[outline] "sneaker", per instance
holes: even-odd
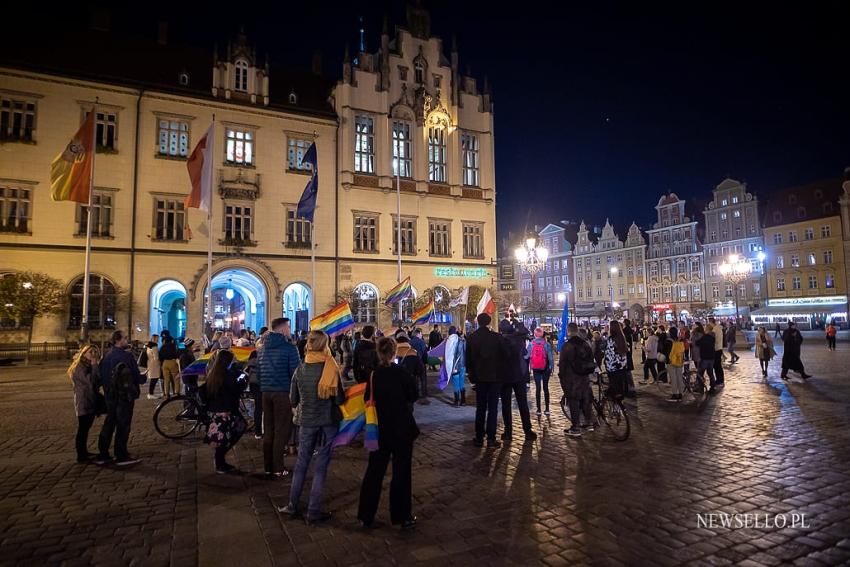
[[[282,514],[290,516],[296,516],[298,513],[297,507],[291,503],[289,503],[285,506],[277,507],[277,511]]]
[[[542,415],[542,413],[540,409],[537,409],[536,414],[538,416]],[[548,412],[547,413],[548,415]]]
[[[255,434],[254,436],[256,440],[261,440],[263,439],[263,435],[261,434]]]
[[[417,516],[412,516],[400,524],[402,530],[410,530],[415,529],[417,521]]]
[[[550,416],[551,415],[549,409],[547,409],[544,411],[544,415],[546,416]]]
[[[586,424],[581,427],[581,430],[585,432],[591,432],[595,431],[595,426],[591,424]]]
[[[473,438],[473,444],[475,447],[479,447],[479,448],[484,446],[484,440],[481,438],[476,438]]]
[[[676,395],[672,395],[666,400],[669,402],[676,402],[680,401],[680,397]]]
[[[115,460],[114,464],[119,467],[124,467],[134,465],[140,463],[142,459],[131,457],[129,455],[121,459]]]
[[[564,431],[566,432],[567,436],[574,437],[580,437],[582,436],[582,432],[580,429],[576,428],[571,428]]]
[[[325,522],[331,519],[334,515],[330,512],[322,512],[317,515],[313,516],[309,516],[305,518],[305,523],[308,525],[312,525]]]
[[[639,383],[641,385],[647,385],[649,382],[646,380],[639,380],[638,384]]]
[[[150,400],[156,399],[154,395],[150,394],[147,394],[147,399]]]
[[[92,461],[94,465],[103,466],[112,463],[114,460],[112,456],[108,455],[99,455]]]

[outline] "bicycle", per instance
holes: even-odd
[[[630,434],[630,422],[627,410],[620,399],[615,398],[609,395],[604,387],[608,385],[608,373],[596,372],[591,383],[597,385],[597,394],[594,395],[591,387],[591,407],[595,414],[596,425],[604,425],[617,441],[626,441]],[[571,422],[568,400],[565,393],[560,400],[560,406],[565,417]]]
[[[179,439],[184,438],[199,429],[205,431],[209,426],[211,420],[204,403],[196,391],[190,394],[173,396],[162,401],[155,410],[153,416],[154,427],[159,434],[168,439]],[[248,424],[248,432],[254,428],[254,403],[251,394],[246,390],[240,395],[239,409]]]

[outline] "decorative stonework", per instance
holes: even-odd
[[[267,303],[272,304],[280,303],[282,296],[282,287],[276,273],[263,261],[250,256],[238,254],[213,259],[213,274],[229,269],[245,269],[255,274],[267,287],[268,294]],[[191,281],[188,293],[191,301],[195,301],[203,292],[207,280],[206,275],[208,269],[205,261],[200,267]]]
[[[370,187],[379,188],[379,180],[377,176],[371,175],[353,175],[353,184],[358,186],[365,187]]]
[[[432,183],[428,183],[428,192],[431,194],[438,195],[451,196],[451,190],[450,186]]]
[[[468,188],[464,187],[462,190],[462,197],[470,199],[482,199],[484,198],[482,189],[474,188]]]
[[[249,173],[246,177],[244,169],[238,169],[235,176],[231,179],[225,178],[223,172],[219,187],[219,193],[222,199],[253,200],[258,199],[260,195],[261,175],[258,173]]]

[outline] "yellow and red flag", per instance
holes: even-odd
[[[88,115],[73,138],[62,153],[51,163],[50,177],[51,187],[51,198],[55,201],[63,201],[68,200],[84,204],[88,204],[92,178],[93,159],[95,148],[95,137],[94,130],[95,112],[91,111]]]

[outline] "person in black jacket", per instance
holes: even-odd
[[[803,341],[803,337],[797,329],[794,321],[789,320],[787,328],[784,332],[782,338],[784,346],[782,361],[781,378],[787,380],[787,374],[788,370],[793,370],[799,373],[803,379],[807,379],[812,376],[806,373],[801,358],[801,345]]]
[[[475,436],[473,443],[478,447],[483,447],[486,426],[487,446],[493,448],[502,445],[496,439],[497,416],[498,406],[502,388],[503,369],[508,359],[507,348],[500,336],[489,329],[491,318],[487,313],[477,315],[478,329],[470,335],[467,341],[465,357],[466,367],[470,382],[475,385],[476,397]]]
[[[526,440],[534,440],[538,436],[532,429],[527,397],[527,385],[530,381],[526,345],[526,341],[529,335],[528,331],[521,322],[515,327],[505,320],[499,324],[499,329],[508,351],[508,360],[503,370],[504,375],[501,393],[502,411],[504,425],[503,440],[510,441],[512,437],[512,392],[516,399]]]
[[[205,383],[202,387],[202,395],[205,399],[207,411],[210,415],[210,424],[203,441],[215,448],[214,460],[216,474],[225,474],[235,471],[235,467],[226,462],[225,455],[238,441],[247,429],[247,424],[239,409],[240,397],[246,386],[245,380],[238,380],[239,368],[234,364],[234,356],[231,351],[220,349],[212,358]]]
[[[173,337],[167,331],[163,331],[163,345],[159,351],[159,356],[161,367],[161,375],[163,382],[163,389],[167,397],[174,395],[180,395],[181,391],[180,380],[179,376],[180,370],[178,362],[179,352],[177,345]]]
[[[362,383],[367,381],[372,372],[377,366],[376,345],[374,339],[375,327],[371,325],[365,325],[361,332],[361,339],[358,341],[353,354],[353,361],[354,377],[357,383]]]
[[[410,529],[416,526],[416,518],[412,512],[412,460],[413,442],[420,433],[411,408],[417,397],[415,378],[402,367],[393,362],[397,352],[397,344],[392,338],[384,337],[377,342],[378,365],[366,388],[365,400],[374,400],[377,415],[379,449],[370,453],[368,465],[362,484],[357,518],[363,527],[372,527],[379,503],[382,484],[390,458],[393,466],[390,488],[390,516],[392,524],[401,525],[403,529]]]

